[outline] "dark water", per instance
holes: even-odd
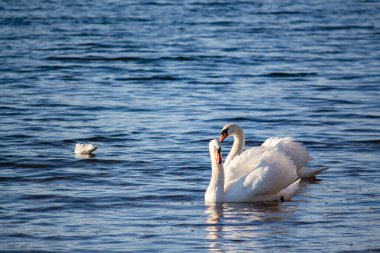
[[[380,3],[376,1],[124,1],[37,1],[3,1],[0,5],[0,251],[134,252],[380,252],[380,245]],[[246,131],[247,146],[258,145],[270,136],[292,136],[305,144],[315,158],[309,166],[330,168],[315,180],[303,180],[300,191],[292,202],[261,204],[225,204],[212,207],[204,205],[203,196],[210,177],[208,141],[217,136],[224,123],[238,122]],[[87,159],[74,157],[73,148],[77,141],[99,145],[95,158]],[[231,144],[230,140],[224,144],[224,157]]]

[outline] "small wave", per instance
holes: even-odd
[[[129,140],[126,136],[115,137],[103,136],[93,136],[91,137],[85,138],[71,139],[67,139],[61,140],[65,143],[69,144],[81,142],[124,142]],[[135,140],[136,139],[132,139],[130,140]]]
[[[32,207],[24,208],[23,211],[26,212],[39,213],[55,211],[60,210],[64,210],[64,207],[58,206],[54,206],[40,207],[36,206],[38,207]]]
[[[373,140],[353,140],[352,142],[356,143],[369,144],[380,144],[380,139],[375,139]]]
[[[45,58],[46,60],[63,61],[133,61],[146,60],[146,58],[130,56],[120,57],[113,57],[93,56],[85,56],[81,57],[71,56],[50,56]]]
[[[22,199],[31,200],[38,200],[36,199],[40,200],[49,199],[54,199],[60,196],[56,195],[57,194],[26,194],[28,195],[24,195],[23,194]]]
[[[253,121],[253,119],[249,117],[234,117],[226,119],[232,122],[238,122],[249,121]]]
[[[349,30],[366,29],[371,30],[369,29],[374,29],[375,27],[371,25],[367,26],[357,25],[340,25],[342,26],[336,25],[328,25],[324,26],[316,26],[309,28],[312,30],[319,30],[332,31]]]
[[[2,176],[4,177],[0,177],[0,182],[16,182],[25,181],[29,181],[27,180],[23,180],[21,177],[21,181],[19,177],[12,177]],[[1,164],[0,164],[1,166],[3,165]]]
[[[261,75],[261,76],[270,77],[303,77],[316,76],[319,74],[312,72],[301,72],[297,73],[281,72],[273,72],[269,73]]]
[[[273,11],[269,12],[261,12],[257,14],[264,15],[298,15],[303,14],[303,12],[297,11]]]
[[[7,135],[3,136],[6,138],[13,139],[20,139],[24,140],[27,139],[31,139],[35,136],[23,134],[9,134],[11,135]]]
[[[79,46],[83,47],[81,46],[92,48],[111,48],[115,46],[111,44],[102,43],[92,42],[88,42],[86,43],[81,43],[77,46]]]
[[[173,76],[142,76],[140,77],[129,77],[119,78],[115,78],[116,81],[148,81],[152,80],[169,81],[177,80],[181,79]]]
[[[51,167],[51,165],[47,164],[41,164],[43,163],[35,164],[30,163],[26,163],[24,164],[15,164],[15,167],[19,168],[30,169],[43,169]]]
[[[380,252],[380,248],[375,249],[377,248],[373,249],[371,249],[357,250],[341,251],[341,253],[378,253]]]
[[[34,182],[42,182],[42,183],[46,182],[61,181],[72,181],[84,179],[89,178],[89,175],[84,173],[80,174],[76,173],[78,174],[73,174],[65,176],[51,176],[38,179],[33,179]],[[92,177],[95,175],[91,175]]]
[[[94,61],[120,61],[124,62],[135,61],[146,63],[154,62],[159,61],[190,61],[195,60],[198,58],[197,57],[175,56],[170,56],[154,57],[148,58],[150,57],[130,56],[110,57],[104,56],[90,55],[84,56],[49,56],[45,58],[46,60],[53,61],[83,62]]]

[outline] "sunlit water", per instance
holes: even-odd
[[[191,1],[0,1],[0,233],[0,251],[131,252],[357,252],[380,252],[380,160],[380,14],[378,1]],[[315,159],[308,166],[330,168],[314,180],[302,180],[300,191],[292,201],[281,203],[204,205],[203,198],[211,173],[208,149],[209,139],[218,137],[223,124],[237,122],[245,129],[248,147],[258,145],[270,136],[291,136],[304,143]],[[99,146],[95,157],[87,159],[74,156],[73,151],[76,142],[92,143]],[[232,142],[229,138],[223,145],[225,157]]]

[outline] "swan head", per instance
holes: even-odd
[[[229,136],[234,136],[238,134],[238,133],[242,131],[241,127],[239,125],[235,124],[228,124],[224,126],[221,132],[221,135],[219,141],[222,142]]]
[[[217,164],[222,164],[221,146],[220,142],[216,139],[214,139],[210,141],[209,146],[210,153],[211,159],[215,160]]]

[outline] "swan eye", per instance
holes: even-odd
[[[222,132],[221,130],[221,135],[227,135],[228,137],[228,132],[229,128],[224,129]]]

